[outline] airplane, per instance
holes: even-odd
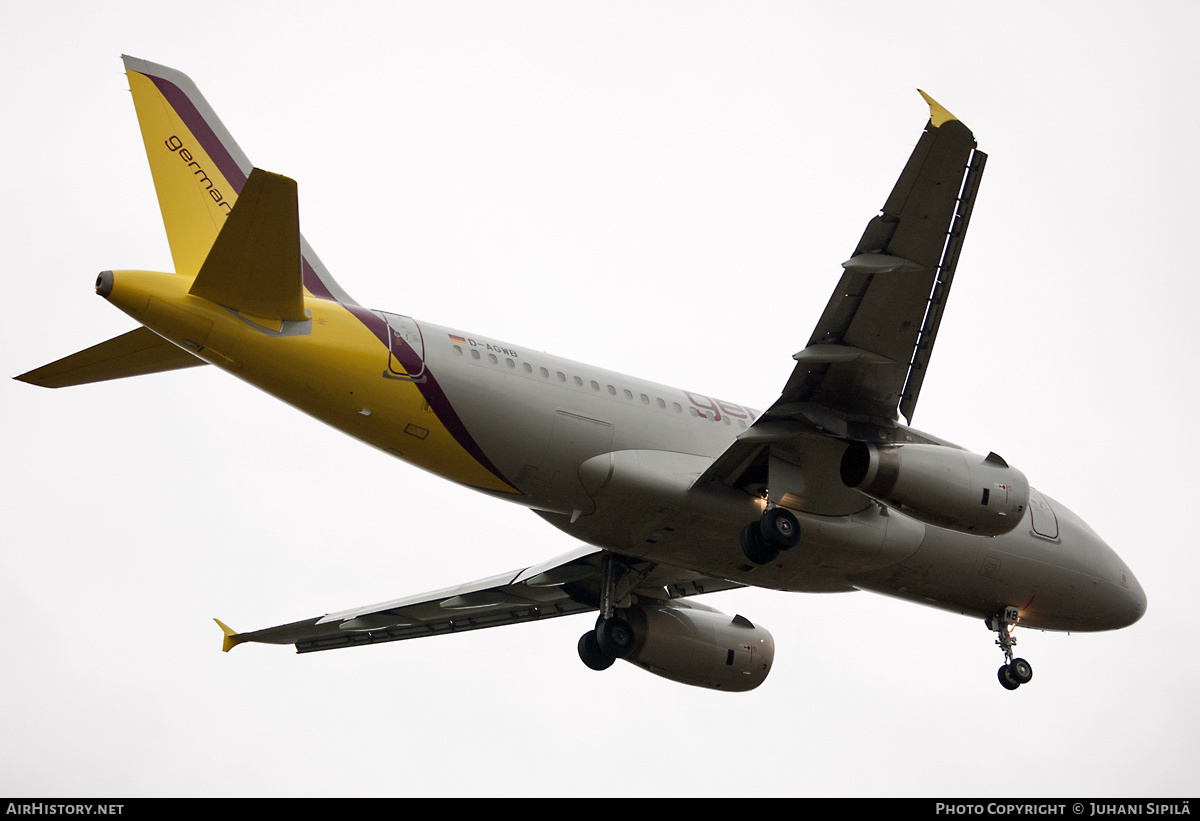
[[[299,231],[296,182],[253,166],[190,78],[174,69],[125,55],[123,59],[176,271],[105,270],[96,278],[95,293],[140,323],[134,330],[15,378],[52,389],[204,365],[214,365],[377,449],[483,494],[525,506],[575,541],[576,547],[547,562],[449,588],[240,634],[219,621],[225,652],[242,643],[292,644],[301,653],[396,641],[584,613],[596,613],[595,626],[582,634],[576,649],[585,666],[600,672],[619,659],[683,684],[735,692],[754,690],[768,677],[776,652],[770,631],[741,615],[729,616],[695,600],[698,595],[748,586],[798,592],[869,591],[981,619],[1005,657],[996,677],[1010,691],[1033,679],[1030,662],[1015,656],[1015,626],[1051,631],[1105,631],[1130,626],[1145,613],[1146,594],[1126,564],[1080,517],[1030,485],[1024,474],[996,453],[978,455],[911,426],[986,162],[969,128],[922,91],[931,115],[891,193],[842,267],[841,278],[775,402],[765,410],[567,360],[465,328],[440,326],[357,304],[333,278]]]

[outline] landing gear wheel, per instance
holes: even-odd
[[[1011,677],[1019,684],[1026,684],[1032,679],[1033,673],[1031,665],[1025,660],[1021,658],[1017,658],[1007,665]]]
[[[800,527],[795,515],[786,509],[777,506],[769,509],[763,514],[759,524],[760,534],[764,543],[770,547],[780,550],[787,550],[793,547],[800,541]]]
[[[636,637],[631,625],[622,618],[614,616],[599,623],[595,631],[599,649],[605,654],[614,658],[626,658],[633,652],[636,642]]]
[[[761,533],[760,522],[751,522],[742,529],[740,536],[741,550],[748,560],[757,565],[764,565],[774,560],[779,555],[779,550],[765,543]]]
[[[1000,683],[1006,690],[1015,690],[1019,687],[1021,682],[1017,681],[1013,675],[1009,665],[1000,666],[997,676]]]
[[[1013,650],[1018,640],[1011,634],[1020,617],[1019,607],[1006,606],[1002,614],[997,614],[985,620],[989,629],[997,634],[996,644],[1004,653],[1005,663],[998,671],[997,676],[1002,686],[1009,690],[1015,690],[1021,685],[1031,681],[1033,674],[1032,667],[1024,658],[1014,658]]]
[[[579,640],[577,647],[580,658],[586,666],[595,671],[601,671],[609,668],[614,664],[615,658],[604,653],[599,644],[595,630],[584,633]]]

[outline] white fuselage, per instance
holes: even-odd
[[[831,516],[796,510],[804,534],[800,545],[766,566],[748,565],[738,548],[738,530],[762,514],[764,499],[715,482],[693,488],[693,483],[761,414],[743,405],[601,369],[507,343],[418,322],[422,336],[424,361],[481,449],[523,495],[497,494],[532,508],[557,527],[583,541],[618,552],[756,586],[795,591],[828,592],[864,589],[983,618],[1013,604],[1021,607],[1023,624],[1055,630],[1109,630],[1136,621],[1146,605],[1140,586],[1116,553],[1065,507],[1037,493],[1040,514],[1055,526],[1034,528],[1032,505],[1014,531],[995,537],[977,536],[929,525],[863,497],[862,508],[851,515]]]

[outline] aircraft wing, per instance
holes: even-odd
[[[755,492],[770,490],[768,500],[817,513],[842,516],[865,506],[865,497],[844,487],[837,472],[845,439],[880,439],[880,432],[895,432],[899,411],[910,423],[934,344],[987,156],[976,149],[973,132],[921,91],[930,106],[931,118],[880,213],[871,219],[850,258],[842,264],[844,272],[805,348],[792,356],[797,362],[778,400],[696,482],[719,481]]]
[[[775,418],[795,418],[801,404],[812,404],[852,416],[896,420],[898,410],[911,422],[987,157],[976,149],[972,132],[922,92],[931,107],[931,119],[880,213],[869,222],[850,259],[842,263],[843,274],[805,348],[792,357],[798,362],[780,397],[766,415]]]
[[[603,573],[601,560],[604,550],[583,544],[575,550],[548,562],[451,588],[353,609],[252,632],[237,633],[217,620],[225,632],[224,651],[244,642],[293,644],[300,653],[431,636],[526,622],[598,610]],[[631,596],[660,601],[736,588],[743,585],[653,563],[629,562],[626,583],[618,589],[618,600]]]

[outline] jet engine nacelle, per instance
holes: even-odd
[[[927,523],[971,534],[997,536],[1013,530],[1022,518],[1028,505],[1029,487],[1026,477],[993,452],[985,457],[950,447],[933,445],[877,446],[855,441],[847,449],[841,461],[841,477],[845,484],[882,503],[895,506],[911,517]]]
[[[770,632],[739,615],[733,617],[696,603],[680,601],[661,605],[641,605],[621,613],[632,625],[637,638],[636,648],[626,660],[652,673],[680,683],[720,690],[740,692],[754,689],[765,680],[773,662],[774,642]]]

